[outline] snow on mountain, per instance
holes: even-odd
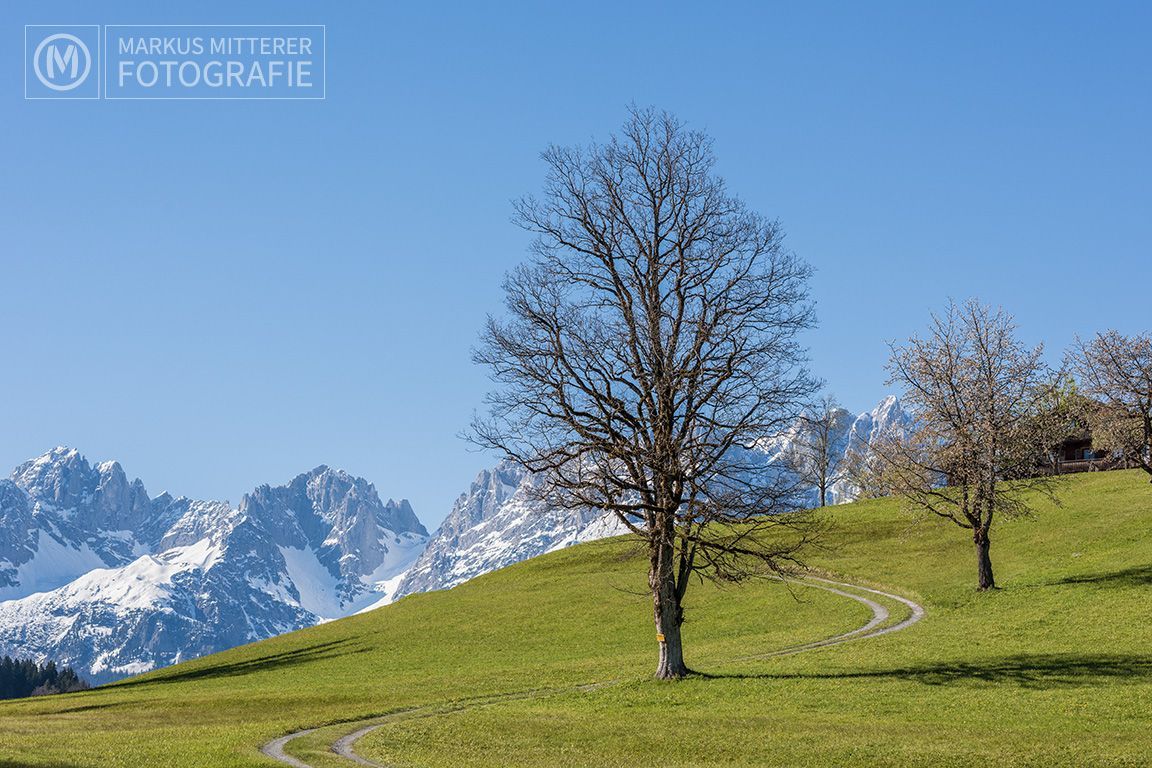
[[[855,452],[865,453],[884,438],[900,433],[910,425],[911,417],[901,406],[897,397],[888,395],[875,409],[855,415],[843,408],[833,410],[828,440],[828,451],[830,459],[828,474],[834,481],[828,490],[827,499],[831,505],[853,501],[859,496],[859,489],[841,472],[845,462]],[[811,427],[801,418],[785,433],[763,446],[771,462],[790,467],[805,475],[812,476],[813,454],[819,455],[819,443]],[[811,504],[818,505],[819,492],[814,488],[809,492]]]
[[[865,454],[885,439],[901,435],[912,426],[912,416],[904,410],[896,396],[889,395],[877,407],[868,412],[860,413],[853,422],[844,442],[844,449],[840,456],[841,462],[855,452]],[[859,495],[859,490],[848,477],[841,477],[832,487],[829,495],[833,503],[843,503],[855,500]]]
[[[896,396],[889,395],[872,411],[860,414],[852,425],[849,440],[851,444],[866,446],[875,444],[878,440],[904,430],[911,425],[911,416],[904,410]]]
[[[548,507],[533,492],[537,480],[521,468],[505,460],[492,469],[480,472],[467,491],[458,498],[452,510],[397,588],[397,596],[418,592],[449,588],[479,575],[535,556],[580,542],[623,533],[625,529],[611,517],[592,510],[561,510]]]
[[[180,512],[166,499],[150,500],[139,480],[129,482],[118,462],[106,462],[93,468],[77,451],[59,447],[16,468],[9,481],[0,480],[0,599],[9,599],[59,587],[96,568],[121,566],[143,553],[155,550],[164,532]]]
[[[241,514],[258,522],[278,548],[290,574],[295,574],[307,593],[317,614],[326,619],[345,615],[380,599],[381,585],[405,569],[425,545],[429,535],[406,500],[381,503],[373,486],[366,481],[322,466],[280,487],[260,486],[239,505]],[[325,602],[317,602],[319,590]]]
[[[806,443],[810,443],[814,439],[811,427],[801,418],[782,434],[764,442],[759,448],[766,454],[769,462],[788,466],[801,467],[809,461],[801,447]],[[851,429],[859,418],[844,408],[837,408],[832,411],[828,442],[831,455],[843,454],[848,448]]]
[[[106,462],[93,467],[74,450],[58,448],[17,468],[10,481],[0,481],[0,601],[0,652],[72,664],[93,682],[103,682],[349,614],[391,599],[400,575],[421,551],[429,536],[406,500],[381,502],[371,483],[322,465],[282,486],[259,486],[234,509],[226,503],[160,496],[150,499],[139,480],[128,482],[119,463]]]

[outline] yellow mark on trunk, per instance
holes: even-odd
[[[657,641],[661,643],[665,642],[665,635],[659,632],[656,636]]]

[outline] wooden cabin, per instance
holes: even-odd
[[[1125,464],[1122,458],[1108,451],[1098,450],[1093,447],[1091,434],[1085,434],[1065,440],[1056,453],[1054,470],[1056,474],[1064,474],[1091,471],[1098,471],[1123,468]]]

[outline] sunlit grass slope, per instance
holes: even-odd
[[[974,592],[975,556],[960,530],[933,520],[911,525],[890,500],[836,508],[834,550],[813,560],[854,580],[904,587],[927,607],[929,617],[904,632],[772,661],[707,665],[719,677],[666,686],[637,682],[583,695],[511,703],[386,726],[360,742],[359,751],[368,757],[410,765],[543,766],[560,753],[566,766],[1078,766],[1152,766],[1152,489],[1138,473],[1112,473],[1068,478],[1061,508],[1044,505],[1035,518],[1002,523],[992,547],[1002,589],[986,595]]]
[[[400,708],[493,694],[617,679],[645,679],[655,668],[655,642],[643,560],[632,541],[612,540],[566,550],[493,573],[446,592],[410,596],[392,606],[176,666],[85,694],[0,703],[0,765],[43,766],[229,766],[268,765],[256,749],[270,738],[297,728],[370,716]],[[799,603],[780,584],[766,584],[721,590],[708,585],[693,589],[688,640],[698,657],[723,658],[753,649],[771,650],[861,626],[871,615],[864,606],[817,590],[805,590]]]
[[[357,749],[368,757],[405,766],[765,766],[1024,766],[1145,766],[1152,749],[1152,489],[1134,472],[1071,477],[1060,508],[1045,504],[1034,519],[1001,523],[992,548],[1002,591],[974,593],[974,555],[960,530],[932,520],[914,523],[890,500],[833,509],[829,550],[812,554],[814,564],[858,583],[868,583],[913,597],[928,609],[927,619],[899,633],[792,656],[735,661],[863,625],[870,612],[857,602],[814,589],[798,589],[796,599],[782,585],[765,583],[722,589],[704,584],[689,594],[688,663],[714,676],[670,685],[648,680],[655,654],[641,559],[625,539],[584,545],[494,573],[447,592],[413,596],[385,609],[240,648],[90,693],[0,704],[0,766],[239,766],[272,764],[256,752],[262,742],[295,729],[364,718],[423,704],[595,682],[619,681],[593,690],[501,703],[388,724],[361,741]],[[325,729],[292,748],[317,765],[337,764],[324,754],[325,742],[350,727]]]

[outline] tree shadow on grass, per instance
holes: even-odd
[[[281,670],[304,664],[367,652],[365,647],[348,647],[349,639],[320,643],[315,645],[228,663],[200,666],[182,671],[179,666],[174,667],[161,677],[130,680],[113,684],[100,690],[107,690],[149,685],[159,685],[207,679],[242,676],[248,674],[273,670]]]
[[[54,707],[47,711],[43,712],[40,716],[45,717],[67,714],[71,714],[83,712],[89,712],[122,707],[135,704],[135,702],[127,701],[108,701],[110,702],[97,703],[59,708]]]
[[[1069,576],[1059,580],[1055,584],[1066,585],[1095,585],[1104,587],[1113,586],[1152,586],[1152,565],[1145,565],[1114,571],[1084,574]]]
[[[850,672],[823,673],[703,674],[705,678],[729,679],[800,680],[819,680],[886,679],[912,681],[934,686],[964,684],[1013,684],[1023,687],[1041,689],[1118,682],[1132,682],[1152,680],[1152,656],[1138,655],[1024,654],[973,662],[946,662]]]

